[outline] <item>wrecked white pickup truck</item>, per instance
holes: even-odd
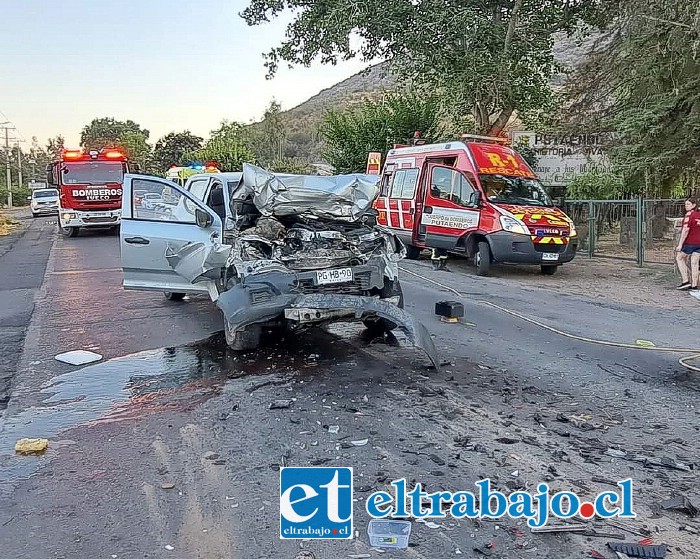
[[[263,327],[274,326],[298,327],[341,320],[361,320],[369,329],[384,330],[401,329],[412,344],[423,349],[437,366],[436,350],[426,329],[403,310],[403,296],[398,276],[398,263],[405,255],[405,248],[399,239],[376,225],[372,203],[378,193],[378,177],[358,174],[329,177],[273,174],[253,165],[245,164],[242,173],[195,174],[183,187],[159,177],[126,174],[124,178],[122,220],[120,237],[124,289],[163,291],[168,299],[181,300],[189,293],[207,293],[223,312],[227,344],[236,351],[257,348]],[[144,205],[145,194],[156,194]]]

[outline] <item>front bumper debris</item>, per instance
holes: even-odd
[[[282,293],[254,305],[249,302],[247,290],[233,288],[221,294],[216,303],[224,314],[225,326],[230,331],[240,331],[251,325],[273,321],[282,317],[300,323],[307,324],[343,320],[360,320],[373,316],[378,316],[392,323],[405,334],[411,344],[423,350],[435,367],[440,365],[435,345],[427,329],[407,312],[396,306],[396,297],[389,300],[357,295],[339,295],[320,293],[301,295],[294,293]]]

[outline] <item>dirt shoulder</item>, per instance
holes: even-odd
[[[539,268],[534,266],[494,266],[491,273],[492,278],[497,278],[528,287],[604,300],[608,303],[635,305],[674,310],[681,310],[698,303],[686,293],[676,291],[679,280],[677,269],[671,265],[648,264],[640,268],[634,262],[602,258],[577,257],[574,261],[561,266],[553,277],[541,275]],[[468,260],[455,258],[450,261],[449,266],[452,271],[474,275],[473,268]]]

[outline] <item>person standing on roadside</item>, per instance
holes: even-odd
[[[678,244],[676,248],[677,253],[676,258],[681,276],[681,285],[677,288],[680,290],[698,290],[700,277],[700,212],[697,205],[697,199],[693,198],[688,198],[685,203],[685,208],[687,212],[684,218],[683,224]]]

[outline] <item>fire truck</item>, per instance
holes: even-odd
[[[509,139],[463,135],[460,140],[441,144],[425,144],[417,133],[413,145],[396,147],[388,152],[381,179],[381,193],[373,205],[378,212],[378,224],[394,232],[407,245],[407,257],[415,259],[425,247],[472,258],[478,275],[487,275],[493,262],[541,265],[542,274],[552,275],[561,264],[571,261],[577,252],[578,238],[573,222],[562,210],[556,207],[533,171],[519,154],[509,146]],[[376,170],[376,154],[370,154],[368,173]]]
[[[78,235],[81,228],[109,228],[114,232],[118,231],[121,218],[122,187],[124,173],[138,171],[138,165],[131,165],[123,153],[116,149],[84,150],[64,150],[58,159],[47,165],[47,183],[59,189],[59,214],[58,219],[60,231],[67,237],[74,237]]]

